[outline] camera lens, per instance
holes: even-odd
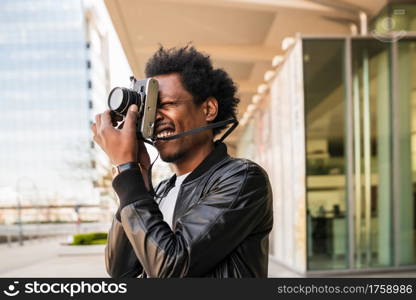
[[[109,98],[108,102],[109,106],[112,110],[116,110],[123,105],[123,92],[121,88],[116,88],[112,90],[109,96]]]
[[[120,114],[125,115],[126,115],[129,106],[133,104],[140,105],[140,95],[136,92],[132,90],[125,88],[115,87],[110,93],[108,99],[108,107],[112,110]]]

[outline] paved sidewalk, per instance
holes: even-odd
[[[34,241],[27,243],[22,247],[16,244],[11,247],[4,245],[0,245],[0,255],[1,259],[0,268],[0,277],[50,277],[54,278],[59,277],[109,277],[105,271],[104,252],[104,245],[82,246],[68,246],[60,244],[65,241],[65,237],[60,239],[56,239],[44,241]]]
[[[71,246],[61,245],[65,242],[65,238],[56,238],[54,239],[28,242],[22,247],[15,242],[11,248],[6,245],[0,245],[0,255],[1,259],[0,270],[0,277],[101,277],[109,277],[105,271],[104,252],[104,245],[84,246]],[[269,277],[298,277],[300,276],[272,262],[269,267]]]
[[[63,277],[78,277],[82,278],[95,277],[108,278],[105,268],[104,255],[104,245],[82,246],[70,246],[64,245],[65,237],[52,239],[26,242],[23,248],[15,243],[10,247],[4,244],[0,245],[0,277],[48,277],[52,278]],[[269,277],[275,278],[288,277],[302,277],[301,275],[289,270],[270,259],[269,262]],[[334,277],[411,277],[416,278],[416,271],[409,271],[398,273],[381,273],[354,275],[331,276]]]
[[[268,277],[271,278],[296,278],[301,277],[300,275],[288,269],[269,258]]]

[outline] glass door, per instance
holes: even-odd
[[[308,257],[308,270],[348,269],[348,244],[346,186],[346,158],[345,144],[346,136],[345,124],[346,120],[345,111],[345,87],[344,57],[345,41],[341,39],[312,39],[303,41],[303,58],[305,106],[306,158],[307,229],[308,237],[307,251]]]
[[[374,39],[353,39],[352,44],[352,76],[353,128],[353,177],[354,207],[349,213],[353,214],[354,242],[353,254],[355,265],[350,268],[386,267],[392,265],[392,233],[391,192],[392,166],[391,129],[390,54],[391,44]]]
[[[395,245],[397,249],[398,258],[397,261],[399,265],[414,265],[416,262],[416,158],[416,39],[402,39],[397,42],[397,74],[396,95],[398,100],[396,105],[397,109],[398,128],[395,139],[397,147],[398,158],[397,163],[398,167],[397,172],[398,179],[397,184],[397,198],[401,200],[397,202],[397,216],[398,221],[396,225],[398,228]]]

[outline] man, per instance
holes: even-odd
[[[272,228],[272,196],[267,174],[263,169],[251,161],[233,158],[228,155],[225,143],[212,141],[223,128],[216,128],[170,140],[158,140],[155,145],[162,160],[171,163],[175,175],[158,186],[155,197],[148,191],[147,174],[150,162],[144,143],[136,139],[137,106],[133,105],[128,112],[122,129],[113,128],[109,110],[96,116],[96,122],[93,126],[94,139],[108,155],[113,165],[118,165],[122,171],[113,179],[113,187],[119,197],[120,205],[112,224],[105,253],[107,270],[111,277],[212,277],[220,278],[266,277],[268,268],[268,235]],[[174,135],[215,122],[235,118],[238,99],[235,95],[236,89],[233,82],[223,70],[213,68],[210,59],[190,46],[178,49],[159,49],[146,65],[146,76],[155,78],[159,84],[159,103],[156,116],[155,133],[159,138]]]

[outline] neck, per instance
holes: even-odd
[[[214,144],[212,140],[208,140],[208,142],[200,146],[197,151],[191,151],[190,155],[172,163],[172,167],[174,172],[175,172],[176,176],[180,176],[187,173],[191,172],[198,167],[207,156],[212,152],[214,148]]]

